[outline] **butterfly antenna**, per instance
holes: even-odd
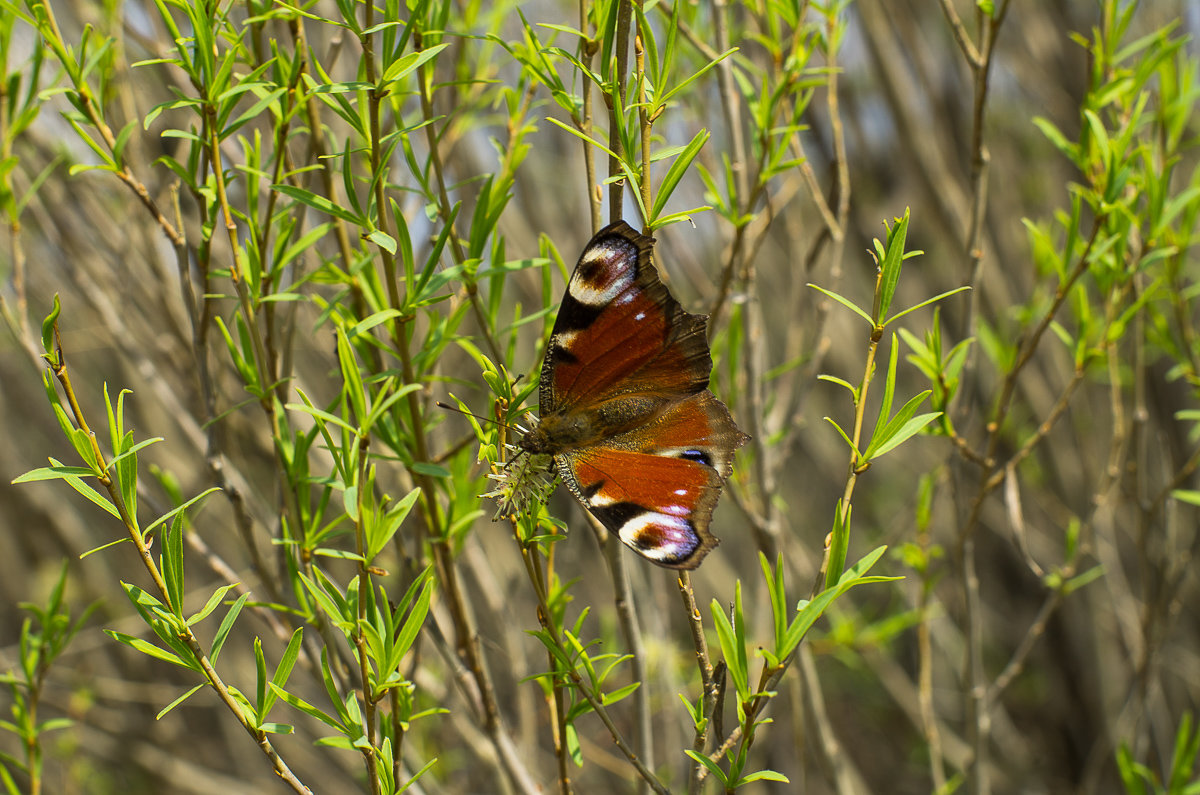
[[[512,437],[522,435],[526,432],[523,427],[516,425],[511,425],[505,422],[492,418],[485,417],[463,409],[459,407],[450,405],[441,401],[435,401],[436,405],[440,408],[462,414],[483,422],[499,426],[507,430]],[[505,445],[510,448],[516,448],[514,457],[505,462],[506,468],[524,452],[524,448],[518,448],[510,442]]]
[[[513,426],[495,419],[482,416],[455,406],[450,405],[441,401],[436,401],[436,405],[440,408],[462,414],[476,419],[482,422],[498,425],[510,430],[515,430]]]

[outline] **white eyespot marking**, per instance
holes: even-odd
[[[616,240],[594,246],[585,252],[569,285],[569,291],[574,299],[587,306],[603,306],[613,301],[633,284],[636,270],[627,260],[637,257],[636,250],[627,244]],[[622,301],[632,300],[634,295],[623,296]]]
[[[674,494],[678,496],[685,496],[689,493],[688,489],[681,489],[683,488],[674,490]]]
[[[569,350],[579,333],[577,330],[566,330],[558,333],[554,335],[551,341],[551,347],[556,347]]]
[[[627,252],[628,246],[619,243],[613,246],[614,241],[611,240],[604,243],[598,244],[585,251],[581,258],[581,265],[592,265],[598,262],[614,257],[621,256]]]
[[[588,499],[588,503],[591,508],[600,508],[608,506],[618,502],[616,498],[606,495],[602,489],[593,494]]]
[[[645,512],[633,517],[623,524],[619,530],[619,535],[625,543],[640,551],[643,556],[655,561],[677,561],[685,558],[699,546],[700,539],[690,522],[684,518],[657,512]],[[672,506],[666,510],[671,510],[679,506]]]
[[[645,312],[640,312],[635,316],[634,321],[639,321],[643,320],[646,316]]]
[[[606,282],[600,283],[593,283],[583,279],[573,280],[569,288],[572,296],[581,303],[588,306],[604,306],[609,304],[633,284],[633,273],[624,273],[612,274],[613,278]]]

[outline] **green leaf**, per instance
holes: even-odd
[[[888,367],[884,384],[884,394],[876,420],[876,424],[870,440],[863,454],[864,460],[870,461],[871,448],[881,436],[889,418],[894,397],[896,373],[899,348],[895,333],[891,337]]]
[[[353,434],[358,433],[358,428],[352,425],[341,418],[323,410],[307,405],[288,403],[284,408],[309,414],[318,420],[318,424],[322,421],[333,424]]]
[[[161,710],[156,716],[156,720],[160,720],[176,707],[181,704],[206,685],[199,684],[192,687]]]
[[[1200,491],[1176,489],[1170,493],[1173,498],[1188,504],[1200,506]]]
[[[215,665],[225,642],[237,618],[249,597],[249,592],[241,594],[231,607],[222,621],[214,638],[209,657],[211,662]]]
[[[719,764],[708,758],[708,756],[690,749],[684,749],[685,754],[706,768],[715,779],[721,783],[722,788],[727,788],[728,780],[724,771]]]
[[[366,557],[368,561],[373,560],[390,542],[411,510],[421,493],[420,488],[414,488],[407,495],[390,507],[380,521],[371,523],[367,529],[367,552]]]
[[[298,201],[314,209],[345,221],[361,226],[366,225],[366,221],[352,212],[335,204],[327,198],[323,196],[292,185],[280,183],[271,186],[275,191]]]
[[[219,588],[211,595],[203,608],[198,612],[194,614],[186,620],[186,624],[190,627],[195,625],[202,621],[215,610],[229,590],[233,589],[238,584],[228,584]]]
[[[648,225],[652,228],[656,227],[655,223],[679,183],[704,145],[711,136],[707,130],[701,129],[672,163],[658,188],[648,220]]]
[[[177,655],[139,638],[115,631],[105,629],[104,632],[114,639],[129,646],[146,655],[186,668],[193,668]]]
[[[446,467],[426,462],[414,462],[410,466],[411,471],[415,473],[441,479],[447,479],[451,478],[451,473]]]
[[[835,599],[853,587],[864,584],[899,580],[902,577],[876,576],[865,576],[866,572],[874,565],[886,550],[887,546],[880,546],[865,555],[851,568],[842,575],[835,586],[827,588],[812,601],[803,600],[797,607],[798,614],[788,629],[786,647],[793,650],[815,622]]]
[[[781,554],[777,555],[776,565],[773,569],[765,554],[760,551],[759,556],[760,567],[767,585],[771,608],[775,642],[773,652],[777,663],[784,656],[781,651],[786,633],[788,617],[788,612],[783,579],[783,562]]]
[[[43,349],[54,365],[60,363],[57,356],[54,335],[54,331],[58,319],[61,313],[61,305],[59,295],[55,293],[51,312],[44,319],[42,325],[42,337]]]
[[[896,414],[885,423],[880,423],[884,426],[876,430],[875,434],[863,455],[864,460],[869,461],[892,449],[900,443],[918,431],[930,419],[926,419],[919,426],[910,429],[908,425],[918,408],[933,391],[925,390],[907,401]],[[901,439],[895,438],[903,432],[907,434]],[[884,419],[881,414],[880,420]]]
[[[72,466],[54,466],[32,470],[21,475],[11,481],[14,485],[23,483],[59,479],[66,479],[71,476],[87,477],[95,476],[91,468]]]
[[[111,501],[81,480],[81,476],[94,476],[93,470],[87,468],[73,467],[65,467],[54,459],[50,459],[53,466],[32,471],[21,476],[14,480],[14,484],[19,483],[50,479],[62,479],[75,490],[89,500],[103,509],[116,519],[121,520],[119,511]]]
[[[932,412],[917,416],[907,420],[892,434],[885,434],[886,438],[885,442],[881,444],[867,460],[873,460],[879,458],[919,432],[927,425],[943,415],[943,412]],[[912,401],[923,400],[928,395],[929,390],[915,397]]]
[[[384,73],[382,80],[384,86],[403,78],[434,57],[450,44],[444,43],[422,50],[408,53],[391,64]]]
[[[1066,596],[1083,587],[1104,575],[1104,569],[1102,565],[1098,565],[1068,580],[1062,587],[1063,596]]]
[[[346,336],[344,329],[338,327],[336,334],[337,353],[343,380],[343,391],[353,411],[353,417],[360,422],[367,417],[367,408],[366,391],[354,352]]]
[[[393,237],[379,230],[374,230],[367,235],[367,238],[386,251],[390,254],[394,256],[397,250],[397,242]]]
[[[346,329],[345,333],[348,338],[353,339],[357,338],[365,332],[379,325],[402,315],[399,310],[393,308],[389,308],[371,314],[362,320]]]
[[[184,569],[182,516],[177,515],[166,535],[160,560],[167,591],[169,607],[177,618],[183,620],[184,576]]]
[[[148,526],[142,531],[144,536],[148,534],[159,525],[174,519],[174,517],[183,512],[193,505],[215,492],[220,491],[219,487],[212,487],[197,495],[181,505],[164,514]]]
[[[684,90],[694,82],[722,61],[738,52],[738,48],[732,48],[722,53],[695,72],[690,72],[688,77],[668,91],[664,92],[662,96],[658,99],[656,104],[660,107],[665,105],[678,93]]]
[[[604,694],[601,700],[603,705],[608,706],[616,703],[627,697],[639,688],[641,684],[640,682],[633,682],[614,691]]]
[[[344,732],[348,729],[336,719],[321,710],[273,683],[268,684],[277,697],[294,708],[322,722],[339,732]]]
[[[973,289],[969,286],[962,286],[936,295],[902,311],[884,321],[884,326],[892,323],[908,314],[958,293],[967,291]],[[915,254],[916,252],[910,252]]]
[[[857,388],[848,382],[840,378],[830,375],[822,374],[818,376],[818,380],[827,382],[842,386],[848,391],[849,391],[857,402],[857,398],[858,392]]]
[[[807,283],[809,287],[816,290],[846,307],[862,318],[874,329],[875,324],[870,315],[848,299],[836,293],[811,283]]]
[[[548,117],[546,120],[588,143],[600,150],[610,157],[615,159],[619,159],[616,154],[604,144],[592,138],[580,131],[552,117]]]
[[[904,249],[910,214],[910,210],[906,208],[904,214],[888,231],[885,255],[879,264],[881,276],[872,314],[875,322],[881,325],[890,307],[900,276],[903,260],[905,256]]]
[[[831,417],[824,417],[823,419],[831,424],[846,443],[851,450],[855,453],[856,464],[861,459],[861,455],[858,452],[849,436],[845,432]]]
[[[735,597],[732,622],[720,604],[715,598],[711,604],[711,609],[723,656],[734,683],[739,699],[744,702],[750,698],[749,669],[744,634],[740,580],[735,585]]]
[[[826,588],[836,583],[842,574],[845,563],[848,548],[853,504],[845,504],[840,497],[836,504],[826,574]],[[791,652],[791,647],[787,647],[787,653]]]

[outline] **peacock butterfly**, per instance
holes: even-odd
[[[604,228],[587,244],[569,281],[547,348],[539,382],[540,421],[517,444],[526,453],[551,455],[559,476],[589,512],[627,545],[654,564],[677,569],[694,569],[719,542],[708,527],[722,487],[731,470],[734,451],[750,439],[736,426],[726,406],[708,389],[712,362],[706,338],[707,316],[687,313],[660,280],[653,259],[653,238],[639,233],[622,221]]]

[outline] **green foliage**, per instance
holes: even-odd
[[[25,753],[21,759],[0,750],[0,773],[7,792],[19,792],[12,774],[14,770],[27,776],[32,790],[39,791],[44,775],[44,736],[51,732],[66,729],[73,725],[73,721],[66,718],[42,718],[39,713],[51,668],[67,649],[97,605],[93,603],[72,621],[65,594],[68,568],[65,560],[44,606],[24,602],[19,606],[30,614],[21,623],[17,646],[17,672],[0,673],[0,684],[5,685],[10,697],[12,720],[0,720],[0,730],[13,734]]]
[[[1125,790],[1130,795],[1194,795],[1200,791],[1200,778],[1197,774],[1197,763],[1200,758],[1200,732],[1196,732],[1191,712],[1185,712],[1179,724],[1170,761],[1162,779],[1152,768],[1135,760],[1128,743],[1123,741],[1117,753],[1117,763]]]

